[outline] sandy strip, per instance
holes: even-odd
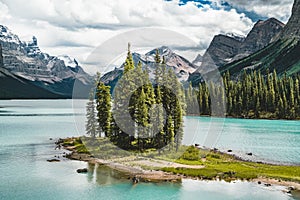
[[[286,181],[275,179],[270,178],[266,178],[260,177],[262,178],[258,178],[251,180],[254,182],[259,182],[259,180],[262,184],[266,183],[268,184],[275,185],[284,186],[288,188],[291,187],[295,190],[299,190],[300,192],[300,183],[298,183],[290,181]]]

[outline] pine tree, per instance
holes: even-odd
[[[97,103],[98,119],[99,127],[106,137],[111,137],[111,126],[112,118],[111,107],[111,103],[110,86],[106,86],[103,82],[99,82],[97,89],[97,94],[96,92],[97,99]],[[100,131],[99,136],[101,135],[101,132]]]
[[[94,138],[95,138],[98,130],[96,115],[95,105],[94,98],[94,93],[92,90],[90,93],[89,99],[86,106],[86,119],[87,117],[86,126],[86,134]]]
[[[142,88],[137,100],[137,105],[134,107],[136,108],[135,115],[134,117],[138,127],[139,127],[137,131],[138,149],[140,150],[144,148],[144,144],[143,143],[141,147],[141,140],[144,140],[141,138],[147,138],[150,136],[146,134],[149,132],[147,131],[148,121],[148,109],[146,103],[146,96],[144,92],[143,88]]]
[[[159,54],[159,50],[157,48],[156,50],[155,56],[154,60],[155,58],[155,63],[158,64],[162,63],[161,62],[161,59]],[[164,60],[164,59],[163,58],[163,60]]]
[[[127,57],[125,62],[124,69],[124,73],[126,73],[131,70],[134,69],[134,63],[132,55],[130,49],[131,46],[129,42],[128,44]]]
[[[167,122],[167,132],[169,144],[169,150],[173,150],[175,145],[175,139],[174,124],[171,116],[169,116]]]

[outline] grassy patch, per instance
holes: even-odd
[[[200,169],[184,168],[171,168],[169,167],[161,168],[161,170],[174,173],[175,174],[182,174],[188,176],[197,177],[210,180],[218,178],[230,181],[236,179],[248,180],[260,177],[273,178],[282,180],[300,182],[300,166],[283,166],[259,163],[238,160],[234,156],[209,150],[198,149],[194,147],[182,146],[177,151],[167,149],[158,151],[155,149],[150,149],[146,152],[141,153],[122,150],[114,145],[106,138],[96,138],[82,137],[80,138],[69,138],[64,140],[63,145],[68,146],[75,146],[76,151],[80,153],[90,153],[95,157],[104,159],[121,158],[132,156],[137,156],[145,158],[153,158],[188,165],[202,165],[205,167]],[[141,166],[145,169],[152,169],[156,170],[160,168],[145,166]]]
[[[279,179],[283,180],[300,182],[300,166],[283,166],[251,162],[238,160],[230,155],[217,152],[206,151],[207,154],[205,161],[197,160],[199,161],[193,161],[181,159],[173,160],[176,162],[184,164],[193,165],[193,164],[204,165],[205,167],[201,169],[177,168],[163,168],[162,170],[167,172],[171,172],[177,174],[182,174],[188,176],[197,177],[201,178],[206,179],[220,178],[226,180],[239,179],[244,180],[248,180],[260,177],[265,177]],[[199,150],[201,155],[205,152],[205,150]]]

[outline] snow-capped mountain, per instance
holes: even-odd
[[[83,85],[89,87],[92,83],[93,78],[82,69],[76,59],[70,57],[66,55],[60,56],[52,56],[41,51],[38,45],[38,39],[34,36],[32,37],[32,41],[26,42],[21,41],[18,36],[11,31],[6,26],[0,25],[0,43],[2,47],[3,67],[13,74],[31,82],[52,92],[60,94],[67,97],[71,97],[73,85],[76,79],[78,81]],[[56,86],[60,84],[60,88]]]
[[[236,33],[230,32],[232,33],[226,33],[225,35],[229,37],[234,38],[234,39],[239,41],[242,42],[244,41],[246,37],[242,35]]]
[[[136,65],[139,61],[142,63],[142,67],[145,69],[146,67],[149,72],[149,76],[151,80],[154,80],[155,74],[154,76],[155,69],[157,65],[155,63],[155,58],[156,50],[158,50],[161,57],[161,60],[164,56],[166,62],[166,66],[167,68],[171,68],[175,73],[179,80],[183,82],[187,80],[189,76],[189,74],[193,73],[196,69],[196,66],[183,57],[173,52],[170,48],[166,46],[162,46],[162,47],[155,49],[152,50],[145,54],[140,54],[135,52],[133,53],[132,54],[134,62]],[[101,79],[104,83],[112,86],[112,88],[114,87],[118,79],[122,76],[123,72],[124,62],[120,67],[116,68],[112,71],[105,74],[101,77]]]

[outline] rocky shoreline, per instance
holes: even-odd
[[[62,156],[69,159],[87,162],[93,164],[104,165],[112,169],[123,173],[131,179],[134,184],[140,182],[171,182],[175,183],[180,182],[184,179],[204,180],[196,177],[181,175],[183,174],[175,174],[170,172],[166,172],[159,170],[159,168],[168,167],[181,168],[196,169],[205,168],[201,165],[188,165],[182,164],[150,158],[138,157],[130,157],[114,159],[103,159],[95,158],[94,156],[87,153],[78,153],[76,150],[76,146],[64,145],[62,139],[60,139],[55,143],[59,149],[62,148],[70,152]],[[300,183],[295,182],[291,181],[285,181],[278,179],[260,177],[253,179],[247,181],[249,181],[266,186],[267,187],[274,185],[283,186],[286,188],[282,191],[290,194],[299,193],[300,189]],[[78,173],[82,173],[88,172],[87,169],[78,169]],[[146,165],[146,168],[158,168],[156,169],[144,169]],[[221,152],[222,154],[226,154],[225,152]],[[56,158],[54,162],[58,161]],[[131,163],[129,165],[124,163]],[[241,159],[239,156],[237,159]],[[47,161],[51,162],[50,160]]]
[[[139,167],[135,166],[128,166],[124,164],[115,161],[96,158],[88,154],[78,153],[73,151],[65,157],[74,160],[84,161],[93,164],[104,165],[109,167],[112,169],[125,173],[129,178],[133,180],[137,177],[139,181],[144,182],[181,182],[183,176],[179,175],[174,175],[174,174],[161,171],[151,170],[145,170]],[[70,147],[67,147],[66,150],[71,150]]]

